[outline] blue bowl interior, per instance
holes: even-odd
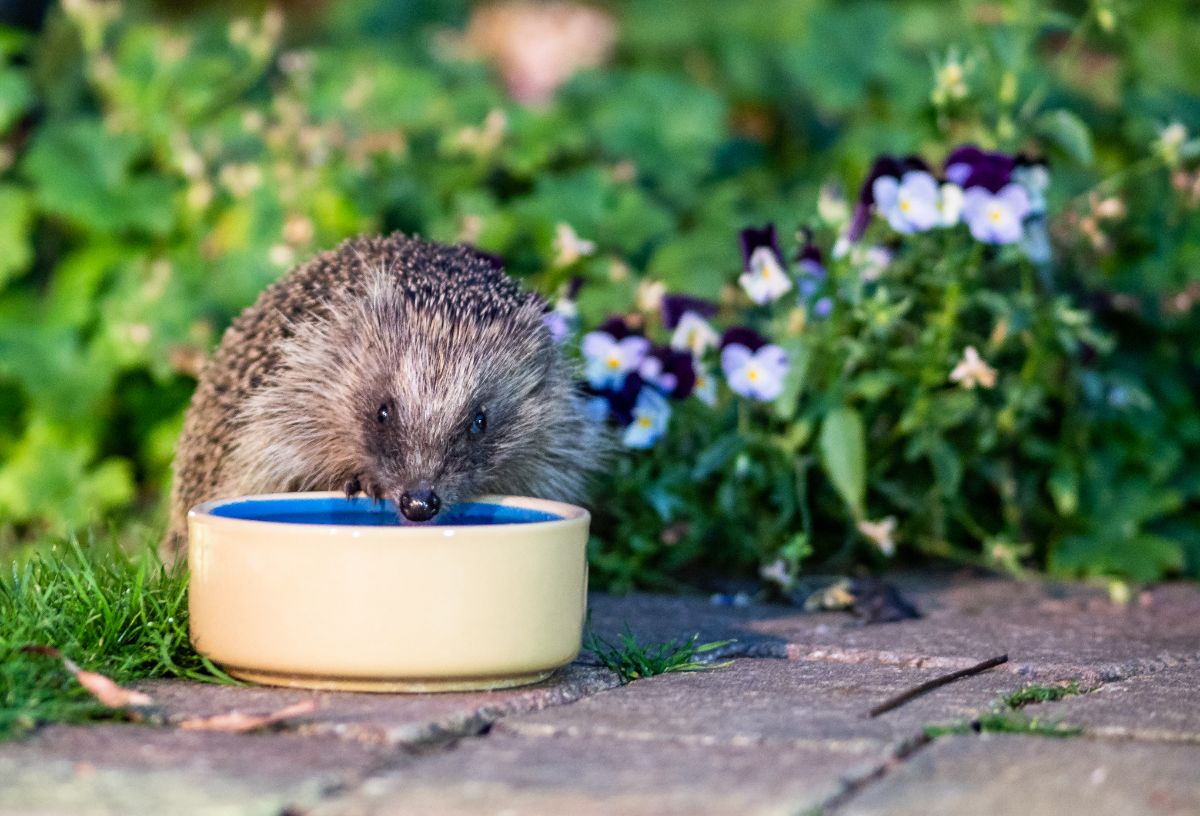
[[[293,499],[254,499],[228,502],[215,507],[210,511],[213,516],[281,523],[338,525],[379,527],[384,526],[402,526],[395,504],[390,501],[377,502],[365,497],[314,497]],[[493,524],[509,524],[530,523],[560,520],[560,516],[546,512],[523,508],[483,503],[466,502],[457,504],[435,517],[430,524],[442,526],[477,526]]]

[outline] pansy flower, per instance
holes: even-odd
[[[624,325],[623,321],[616,323],[608,321],[599,329],[583,336],[581,346],[585,362],[585,377],[591,386],[598,389],[619,388],[628,374],[637,370],[650,347],[649,341],[644,337],[631,333],[626,325],[623,332],[618,329]]]
[[[938,213],[938,225],[944,227],[952,227],[959,223],[961,215],[964,197],[964,192],[962,188],[951,182],[947,182],[940,185],[937,205]]]
[[[632,410],[632,418],[622,437],[622,443],[627,447],[637,449],[650,448],[665,432],[669,421],[671,410],[666,398],[654,388],[642,388],[638,394],[636,402]]]
[[[1047,209],[1046,195],[1050,181],[1048,166],[1044,161],[1019,156],[1017,164],[1012,173],[1012,181],[1022,187],[1026,192],[1029,198],[1029,214],[1034,216],[1043,215]]]
[[[717,382],[705,366],[697,364],[694,366],[695,382],[692,394],[703,403],[710,407],[715,406],[717,401]]]
[[[1010,182],[1017,162],[1013,157],[1003,153],[985,151],[974,145],[964,145],[951,152],[947,157],[944,164],[944,174],[947,181],[957,185],[965,190],[975,186],[983,187],[993,193],[997,192]]]
[[[716,315],[718,311],[718,305],[709,301],[684,295],[670,294],[663,296],[661,302],[661,313],[663,324],[667,329],[675,329],[686,314],[691,313],[706,318]]]
[[[827,276],[827,271],[823,262],[823,256],[813,239],[812,231],[805,227],[802,231],[804,241],[797,255],[797,266],[799,274],[798,284],[799,294],[802,299],[811,298],[820,288]]]
[[[792,288],[793,284],[785,269],[784,259],[779,247],[774,225],[769,224],[762,229],[748,228],[741,231],[741,242],[744,265],[744,272],[739,278],[739,283],[754,303],[761,305],[773,302]]]
[[[721,366],[732,391],[740,395],[768,402],[779,396],[783,388],[783,379],[788,369],[787,353],[779,346],[767,343],[750,329],[731,329],[726,334],[721,353]]]
[[[1030,210],[1029,196],[1023,187],[1017,184],[1009,184],[994,193],[982,187],[969,187],[964,194],[962,216],[973,237],[980,242],[992,244],[1009,244],[1017,242],[1022,237],[1022,222]]]
[[[583,282],[582,278],[574,277],[559,294],[553,306],[544,314],[543,319],[555,343],[562,344],[574,329],[578,316],[577,304],[575,300]]]
[[[654,347],[647,354],[639,366],[638,373],[646,382],[657,387],[667,396],[677,399],[682,399],[690,394],[695,385],[696,379],[692,355],[687,352],[664,347]]]
[[[909,234],[926,231],[938,224],[940,219],[938,182],[927,172],[913,169],[898,179],[892,176],[881,176],[873,182],[872,192],[875,204],[880,214],[884,216],[894,230],[902,234]]]
[[[851,244],[858,241],[865,232],[869,223],[871,211],[875,204],[874,187],[876,180],[883,177],[899,179],[906,173],[912,171],[921,171],[928,172],[929,168],[919,157],[911,156],[900,158],[888,155],[882,155],[877,158],[860,191],[846,237]]]
[[[590,414],[598,415],[601,420],[607,420],[619,427],[626,427],[633,420],[633,410],[638,397],[644,386],[642,378],[636,372],[628,375],[619,386],[607,388],[597,388],[586,382],[582,384],[582,390],[588,397],[588,409]]]
[[[701,358],[707,350],[716,346],[720,339],[718,334],[706,320],[695,312],[687,311],[678,321],[669,343],[670,347],[678,351],[689,351],[694,358]]]

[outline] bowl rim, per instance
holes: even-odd
[[[216,515],[211,510],[224,505],[253,501],[299,501],[311,499],[346,498],[345,493],[337,491],[311,491],[255,494],[214,499],[196,505],[189,510],[187,516],[189,524],[194,520],[210,526],[245,530],[283,529],[308,535],[333,535],[376,538],[380,537],[416,539],[431,536],[480,535],[484,529],[523,529],[547,531],[590,523],[590,512],[585,508],[560,501],[524,496],[488,494],[466,500],[472,503],[491,504],[543,511],[560,517],[551,520],[468,525],[454,524],[439,525],[387,526],[268,521]]]

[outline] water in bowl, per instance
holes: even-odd
[[[379,502],[363,497],[315,497],[298,499],[260,499],[232,502],[214,507],[211,511],[212,515],[230,518],[282,523],[360,526],[403,526],[394,503],[390,501]],[[433,519],[430,524],[441,526],[471,526],[530,523],[558,520],[560,516],[546,512],[524,508],[473,502],[464,502],[453,506]]]

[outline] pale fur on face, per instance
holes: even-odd
[[[305,320],[284,343],[280,357],[287,363],[247,400],[239,420],[240,430],[222,473],[231,494],[331,489],[355,482],[373,497],[394,499],[419,482],[428,482],[446,505],[483,493],[507,493],[577,501],[582,496],[587,469],[579,464],[600,450],[600,431],[583,416],[565,363],[543,324],[540,306],[535,300],[492,318],[454,312],[443,303],[424,301],[402,291],[381,269],[361,297],[337,296],[319,318]],[[486,430],[475,437],[468,430],[479,410],[486,413]],[[390,406],[388,422],[377,419],[381,404]]]

